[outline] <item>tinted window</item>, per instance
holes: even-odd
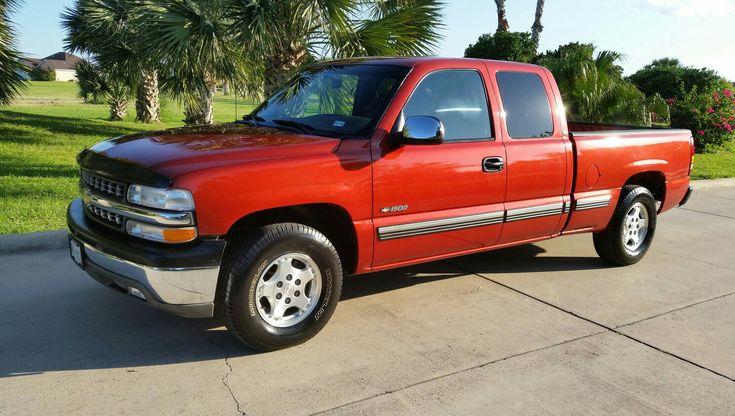
[[[349,137],[354,136],[369,137],[410,68],[375,65],[349,65],[323,64],[308,68],[299,73],[252,113],[248,119],[257,124],[270,127],[301,131],[311,134],[317,134],[335,137]]]
[[[498,72],[497,79],[504,109],[506,115],[505,119],[509,134],[513,138],[531,138],[548,137],[553,134],[553,122],[547,94],[541,79],[537,74],[513,72]]]
[[[478,72],[471,70],[447,70],[432,73],[426,76],[418,85],[404,108],[404,116],[432,116],[442,121],[445,127],[445,140],[485,139],[492,137],[492,133],[484,84]]]

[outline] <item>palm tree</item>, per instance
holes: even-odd
[[[509,31],[509,24],[507,18],[505,3],[505,0],[495,0],[497,11],[498,20],[498,24],[496,32],[505,32]]]
[[[239,42],[244,45],[253,62],[259,62],[264,94],[269,95],[289,77],[294,71],[310,61],[327,58],[340,58],[371,55],[427,55],[434,51],[440,38],[442,2],[438,0],[367,0],[361,1],[331,0],[255,1],[233,0],[229,2],[230,10],[226,13],[232,20],[233,28]]]
[[[226,14],[230,8],[227,0],[146,0],[140,15],[139,23],[145,34],[142,43],[143,52],[163,65],[165,69],[162,73],[163,88],[182,101],[185,108],[185,123],[190,124],[210,124],[214,122],[213,96],[218,81],[239,79],[246,68],[242,46],[236,43],[231,28],[231,18]]]
[[[547,67],[553,73],[573,121],[578,121],[635,124],[650,124],[650,110],[645,96],[632,84],[623,78],[620,63],[625,57],[621,53],[610,51],[596,52],[594,45],[573,43],[561,46],[558,50],[544,54],[539,57],[539,64]]]
[[[151,60],[140,48],[141,33],[136,22],[141,9],[138,0],[77,0],[73,7],[65,9],[62,15],[62,25],[67,31],[65,42],[66,49],[72,52],[83,52],[94,56],[110,80],[127,85],[136,91],[136,120],[147,123],[160,121],[160,107],[158,81],[158,74],[155,61]],[[123,96],[118,95],[114,105],[122,109],[119,101]],[[127,89],[115,87],[115,91],[121,93]]]
[[[18,72],[28,69],[19,63],[20,55],[16,48],[14,28],[9,15],[15,10],[18,5],[17,0],[0,0],[0,105],[7,105],[25,88],[25,84]]]
[[[536,8],[534,24],[532,26],[532,39],[537,49],[539,45],[540,35],[543,30],[543,26],[541,22],[542,17],[545,4],[545,0],[537,0],[537,4]]]

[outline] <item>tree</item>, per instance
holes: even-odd
[[[99,104],[104,102],[108,90],[105,78],[100,68],[94,63],[88,60],[80,60],[75,65],[75,69],[77,77],[77,82],[79,90],[78,95],[86,103]]]
[[[498,32],[494,34],[484,34],[479,37],[476,43],[470,45],[466,48],[464,56],[471,58],[493,59],[528,63],[534,61],[536,57],[536,49],[529,33],[525,32]]]
[[[14,27],[10,19],[10,14],[14,12],[19,3],[15,0],[0,0],[0,106],[7,105],[25,88],[25,84],[20,74],[27,69],[19,61],[21,57],[16,47]]]
[[[185,123],[190,125],[209,124],[214,122],[213,98],[218,80],[229,80],[240,78],[244,73],[245,63],[243,46],[237,43],[234,37],[232,27],[232,18],[228,15],[235,1],[219,0],[149,0],[142,11],[139,22],[145,33],[142,43],[144,53],[161,63],[165,69],[162,75],[164,89],[183,102],[185,109]]]
[[[100,65],[108,78],[115,79],[115,83],[125,84],[130,88],[114,88],[119,92],[128,89],[136,91],[136,120],[147,123],[160,121],[160,109],[157,62],[150,59],[141,48],[140,44],[144,34],[137,22],[141,9],[141,2],[136,0],[77,0],[73,7],[65,9],[62,15],[62,26],[66,29],[65,48],[72,52],[78,51],[93,55]]]
[[[505,0],[495,0],[497,11],[498,20],[498,24],[496,32],[509,32],[509,24],[507,20],[506,10],[505,5]]]
[[[534,43],[535,47],[538,48],[540,39],[540,35],[543,30],[543,27],[541,23],[542,16],[545,3],[545,0],[537,0],[537,5],[536,7],[534,24],[532,26],[532,34],[531,38]]]
[[[670,58],[662,58],[654,61],[627,78],[646,94],[658,93],[666,98],[680,98],[695,88],[701,92],[710,92],[722,84],[722,79],[715,71],[705,68],[699,69],[682,65],[679,60]]]
[[[423,55],[432,54],[440,37],[442,4],[440,0],[368,0],[355,2],[344,0],[309,0],[245,2],[241,0],[230,2],[231,9],[227,14],[233,21],[233,27],[239,43],[243,45],[252,57],[251,61],[259,64],[261,68],[255,68],[262,77],[264,94],[269,95],[299,68],[310,61],[326,58],[345,58],[359,56],[380,56]]]
[[[624,58],[621,53],[610,51],[596,52],[596,47],[591,44],[570,43],[559,47],[557,50],[544,53],[537,58],[539,64],[547,67],[554,75],[572,120],[577,121],[651,125],[651,112],[655,108],[660,108],[660,100],[652,99],[647,101],[646,96],[632,84],[623,78],[620,63]],[[662,114],[660,118],[666,118],[668,114]]]
[[[29,74],[30,78],[34,81],[56,81],[56,71],[47,66],[37,65],[31,70]]]

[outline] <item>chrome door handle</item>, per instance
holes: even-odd
[[[483,159],[482,164],[483,171],[491,173],[494,172],[501,172],[504,168],[504,159],[501,157],[487,157]]]

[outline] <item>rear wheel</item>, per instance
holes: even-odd
[[[613,264],[622,266],[636,263],[642,259],[650,247],[653,239],[656,225],[656,205],[653,196],[649,190],[643,187],[635,186],[625,186],[623,190],[622,197],[607,228],[603,232],[593,233],[593,240],[596,251],[601,258]]]
[[[301,224],[289,223],[267,225],[251,235],[236,242],[228,254],[223,271],[219,307],[227,328],[246,345],[259,350],[275,350],[302,343],[317,334],[333,314],[341,294],[342,270],[337,251],[326,237],[316,230]]]

